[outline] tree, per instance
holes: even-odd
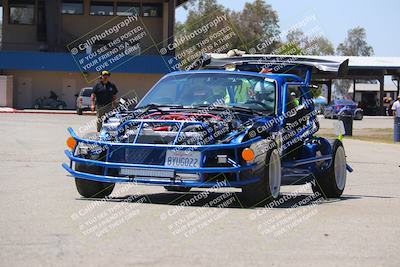
[[[374,51],[373,47],[368,44],[366,40],[366,30],[362,27],[356,27],[349,30],[346,38],[343,43],[340,43],[337,48],[337,54],[343,56],[370,56],[374,55]],[[350,80],[336,80],[335,83],[335,88],[338,93],[342,95],[346,95],[352,83]]]
[[[347,56],[370,56],[374,55],[374,51],[373,47],[368,44],[366,40],[366,32],[364,28],[360,27],[355,27],[357,28],[350,29],[344,42],[339,44],[337,48],[337,53],[338,55]]]
[[[287,43],[293,46],[298,46],[300,53],[296,52],[296,54],[307,55],[314,55],[319,56],[330,55],[334,55],[335,51],[332,43],[328,39],[323,36],[319,34],[314,36],[308,36],[300,30],[292,30],[286,35]]]
[[[177,53],[181,53],[185,50],[188,51],[192,47],[196,47],[196,50],[203,50],[203,52],[215,52],[215,46],[209,44],[212,42],[207,42],[207,39],[227,27],[231,28],[230,32],[223,35],[230,37],[223,40],[225,49],[219,50],[217,52],[223,53],[236,48],[248,52],[250,48],[256,47],[260,43],[267,41],[279,35],[278,14],[263,0],[255,0],[254,2],[245,4],[243,11],[239,12],[232,11],[217,3],[217,0],[199,0],[197,1],[190,1],[184,6],[188,11],[188,15],[185,22],[176,24],[176,40],[189,35],[205,24],[221,16],[226,16],[227,20],[210,29],[210,30],[186,41],[177,48]],[[268,53],[273,51],[277,46],[278,41],[274,41],[269,45],[265,46],[261,49],[257,50],[258,53]],[[222,35],[219,39],[223,39]]]
[[[279,45],[279,36],[280,32],[278,24],[279,20],[277,12],[272,7],[263,0],[255,0],[254,2],[245,4],[243,11],[239,12],[231,12],[231,18],[238,32],[238,37],[236,45],[237,47],[246,51],[252,47],[257,47],[258,44],[271,40],[270,45],[260,46],[256,53],[272,53]]]
[[[223,6],[218,4],[216,0],[199,0],[189,2],[186,7],[188,11],[188,15],[185,22],[176,24],[175,33],[175,44],[176,54],[181,64],[180,69],[184,69],[195,61],[203,53],[210,53],[223,46],[223,42],[217,43],[224,35],[220,33],[229,25],[229,15],[230,11]],[[225,48],[223,47],[221,52],[226,52],[231,48]],[[227,43],[231,42],[230,38],[227,42]]]

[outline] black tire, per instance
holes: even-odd
[[[77,113],[78,115],[82,115],[83,113],[82,109],[78,108],[77,109]]]
[[[114,189],[115,183],[100,182],[89,180],[75,178],[75,182],[78,193],[82,196],[86,198],[103,198],[110,195]],[[88,173],[93,174],[102,174],[102,168],[97,166],[91,166],[89,165],[76,163],[75,168],[76,171]]]
[[[354,119],[357,120],[362,120],[363,118],[363,113],[361,112],[357,112],[355,115]]]
[[[169,191],[170,192],[189,192],[191,189],[191,187],[187,187],[173,186],[164,186],[165,190]]]
[[[339,198],[342,194],[345,188],[346,178],[347,173],[346,166],[346,157],[343,145],[341,141],[337,140],[333,143],[333,157],[332,162],[329,168],[325,171],[319,175],[315,175],[316,183],[312,184],[312,189],[315,194],[319,194],[325,198]],[[336,175],[338,175],[338,179],[336,179]]]
[[[58,111],[59,110],[63,110],[64,108],[64,106],[60,104],[58,105],[57,106]]]
[[[256,205],[269,203],[279,198],[281,182],[282,175],[281,172],[281,160],[275,143],[273,143],[273,148],[268,150],[266,154],[265,158],[260,167],[253,176],[261,177],[260,181],[242,187],[242,194],[245,206],[252,206]],[[275,177],[277,180],[270,176],[270,172],[276,173]],[[271,192],[271,188],[275,188],[274,193]]]
[[[39,108],[40,110],[40,105],[39,104],[35,104],[34,107],[34,109],[38,110]]]

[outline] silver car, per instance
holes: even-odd
[[[76,104],[77,108],[77,113],[78,115],[82,115],[83,111],[86,110],[90,110],[91,103],[90,99],[92,92],[92,87],[84,87],[86,88],[82,88],[77,96],[77,100]]]

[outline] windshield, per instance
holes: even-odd
[[[142,107],[150,104],[167,105],[197,106],[202,105],[218,105],[247,108],[268,113],[274,113],[275,107],[276,90],[274,80],[256,76],[235,74],[219,73],[193,73],[191,74],[183,74],[167,77],[160,81],[139,104],[138,107]]]

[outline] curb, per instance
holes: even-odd
[[[53,110],[55,111],[49,110],[28,110],[30,109],[24,110],[18,110],[13,108],[1,107],[0,108],[0,114],[3,113],[23,114],[38,114],[57,115],[77,115],[76,111],[68,111],[62,110],[64,111]],[[81,115],[87,116],[91,116],[97,114],[94,112],[83,112],[83,114]]]

